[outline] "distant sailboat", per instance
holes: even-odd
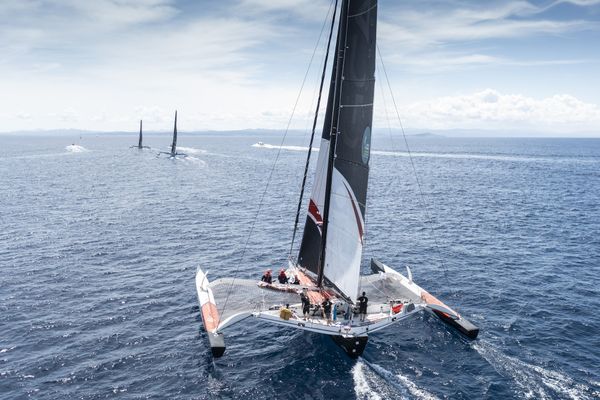
[[[143,142],[142,125],[142,120],[140,120],[139,132],[139,136],[138,145],[136,146],[130,146],[130,148],[136,148],[141,150],[142,149],[147,148],[145,149],[150,149],[150,147],[148,146],[143,146]]]
[[[172,158],[176,158],[176,156],[188,157],[187,156],[187,154],[177,152],[177,111],[175,111],[174,125],[173,138],[170,152],[159,152],[158,155],[163,154],[167,154]]]
[[[314,182],[298,257],[281,271],[282,281],[274,283],[268,272],[260,282],[250,279],[222,278],[209,283],[206,273],[199,268],[196,274],[196,286],[203,321],[214,357],[221,356],[225,350],[223,330],[249,317],[273,324],[328,335],[353,358],[361,355],[371,334],[425,311],[431,312],[471,339],[477,338],[479,329],[414,282],[410,268],[405,276],[377,260],[371,260],[371,275],[360,276],[365,226],[365,217],[370,156],[375,74],[377,0],[342,0],[329,94]],[[310,306],[307,316],[305,307],[308,302]],[[333,32],[335,11],[331,27]],[[363,291],[369,296],[366,302]]]

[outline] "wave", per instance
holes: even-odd
[[[408,377],[402,374],[389,371],[377,364],[369,362],[361,357],[352,370],[352,373],[355,385],[355,393],[359,399],[387,399],[394,396],[404,399],[433,400],[437,400],[438,397],[424,389],[419,387]]]
[[[177,150],[180,150],[185,153],[190,154],[202,154],[206,153],[206,150],[199,149],[190,147],[183,147],[179,146],[178,145]]]
[[[575,382],[573,379],[559,372],[540,367],[536,365],[530,364],[505,354],[491,344],[484,342],[474,343],[473,347],[498,373],[513,380],[526,398],[545,399],[553,399],[557,397],[581,400],[586,399],[592,399],[592,389],[583,384]]]
[[[65,148],[68,152],[77,153],[85,152],[89,152],[89,150],[84,147],[79,145],[72,144],[65,147]]]
[[[252,147],[270,149],[279,149],[291,151],[300,151],[304,152],[308,151],[309,148],[306,146],[281,146],[268,144],[260,142],[253,144]],[[319,148],[314,148],[313,146],[312,151],[319,151]]]
[[[203,167],[206,166],[206,162],[196,157],[190,156],[182,158],[179,160],[193,164],[198,165]]]
[[[385,156],[413,157],[432,158],[461,159],[492,160],[497,161],[523,162],[552,161],[556,161],[557,159],[532,156],[518,156],[504,155],[484,154],[462,153],[444,153],[422,152],[393,151],[392,151],[375,150],[370,153]]]
[[[408,157],[433,158],[486,160],[516,162],[566,162],[589,163],[600,163],[600,159],[594,158],[585,158],[565,156],[547,157],[542,157],[531,155],[514,155],[492,154],[458,153],[413,152],[403,151],[372,150],[370,154],[385,156]],[[308,151],[308,147],[302,146],[279,146],[260,142],[252,145],[252,147],[270,149],[279,149],[291,151],[300,151],[304,152]],[[312,151],[318,152],[320,148],[313,148]]]
[[[365,365],[362,361],[358,361],[351,370],[354,382],[354,389],[357,399],[382,400],[382,398],[374,389],[370,383],[372,383],[371,381],[365,372]]]

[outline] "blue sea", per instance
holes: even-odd
[[[363,269],[367,274],[371,256],[401,271],[409,264],[417,282],[481,328],[478,340],[468,341],[427,313],[372,335],[363,357],[352,361],[329,338],[247,320],[226,331],[227,352],[213,361],[201,323],[194,281],[196,267],[202,266],[211,279],[230,276],[258,278],[266,267],[275,268],[286,264],[308,140],[304,134],[290,134],[279,152],[282,134],[259,132],[180,135],[179,142],[188,158],[172,160],[156,156],[156,151],[128,149],[137,142],[137,134],[0,135],[0,399],[477,399],[600,399],[600,139],[531,139],[408,137],[412,158],[408,154],[403,138],[376,131],[373,137]],[[146,134],[146,145],[166,151],[169,134]]]

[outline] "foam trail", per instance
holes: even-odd
[[[407,377],[401,374],[397,374],[396,376],[403,384],[407,388],[409,392],[414,398],[424,400],[436,400],[439,398],[427,391],[419,387]]]
[[[307,152],[308,151],[308,147],[302,146],[280,146],[268,144],[260,142],[252,145],[252,147],[262,148],[269,149],[277,149],[281,148],[282,150],[297,151]],[[313,146],[312,151],[319,151],[319,148],[314,148]]]
[[[372,150],[370,154],[385,156],[408,157],[433,158],[453,159],[506,161],[509,162],[565,162],[588,163],[596,163],[600,162],[597,158],[561,157],[545,157],[521,155],[480,154],[464,153],[444,153],[422,152],[391,151],[379,150]],[[278,146],[260,142],[252,145],[252,147],[271,149],[279,149],[293,151],[308,151],[308,147],[298,146]],[[313,148],[313,151],[319,151],[319,148]]]
[[[398,390],[399,390],[403,398],[423,400],[437,400],[438,398],[433,394],[419,387],[406,376],[401,374],[395,374],[376,364],[363,360],[367,366],[368,366],[389,384]]]
[[[500,374],[513,380],[522,391],[525,398],[540,399],[553,399],[557,397],[578,400],[583,400],[592,399],[590,388],[583,384],[577,383],[571,378],[561,373],[530,364],[513,357],[507,355],[495,348],[491,343],[481,342],[473,344],[473,348]]]
[[[180,150],[185,153],[190,154],[202,154],[206,153],[206,150],[198,149],[196,148],[179,146],[177,148],[178,152]]]
[[[463,159],[488,160],[514,162],[565,162],[588,163],[596,163],[600,160],[592,158],[584,158],[564,156],[556,157],[544,157],[524,155],[511,155],[489,154],[457,153],[443,153],[421,152],[385,151],[379,150],[374,150],[370,153],[385,156],[415,157],[430,158]]]
[[[203,167],[206,166],[206,162],[198,158],[190,156],[183,158],[181,158],[182,161],[198,165]]]
[[[65,147],[65,148],[68,152],[77,153],[85,152],[89,152],[89,150],[84,147],[79,145],[72,144]]]
[[[365,364],[359,360],[354,366],[351,371],[353,376],[354,384],[354,388],[357,399],[382,400],[382,397],[377,393],[374,390],[369,384],[369,380],[365,373]]]

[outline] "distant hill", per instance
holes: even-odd
[[[409,136],[415,137],[428,138],[445,137],[445,135],[437,134],[429,132],[424,132],[422,133],[410,134]]]
[[[600,138],[600,132],[553,133],[523,130],[495,130],[473,129],[449,129],[423,130],[411,128],[405,128],[404,133],[407,137],[424,138],[457,138],[461,137],[468,138],[512,137],[531,138]],[[55,129],[43,130],[28,130],[5,132],[0,132],[1,135],[44,136],[59,136],[124,135],[137,135],[137,129],[129,131],[101,131],[74,129]],[[250,135],[255,136],[280,137],[284,130],[270,129],[242,129],[238,130],[195,130],[191,131],[179,130],[180,134],[185,135],[236,136]],[[150,130],[144,131],[145,134],[156,135],[171,134],[172,129]],[[389,135],[390,129],[382,127],[373,127],[373,133],[378,136]],[[290,137],[306,135],[306,130],[300,130],[290,129],[287,135]],[[391,135],[402,135],[403,131],[399,129],[391,129]],[[319,138],[321,134],[319,129],[316,134]]]

